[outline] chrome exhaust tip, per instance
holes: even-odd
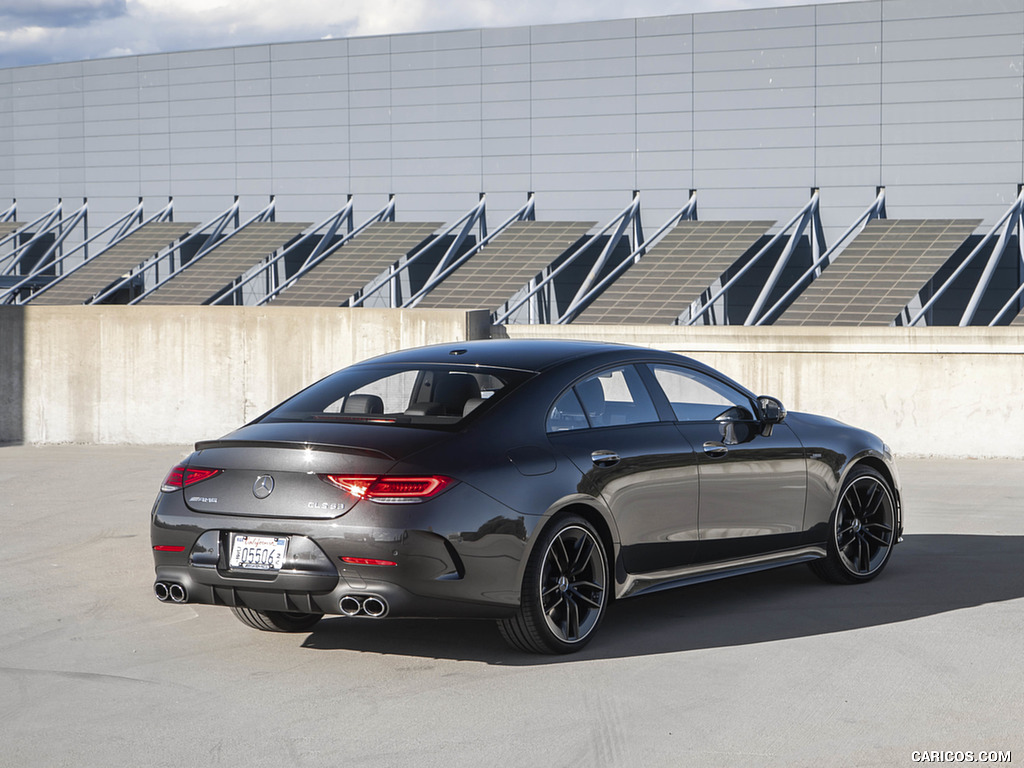
[[[363,609],[363,604],[360,598],[350,595],[343,596],[339,603],[339,608],[344,615],[352,617],[360,614]]]
[[[384,600],[374,596],[366,598],[363,602],[362,607],[366,615],[372,618],[381,618],[387,614],[388,606]]]
[[[170,598],[167,584],[158,581],[154,585],[153,589],[156,596],[161,602],[167,602]]]
[[[171,600],[176,603],[184,603],[187,599],[187,594],[185,589],[181,584],[173,583],[168,586],[168,593]]]

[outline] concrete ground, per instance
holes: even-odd
[[[902,462],[908,529],[885,574],[867,586],[826,586],[801,566],[662,593],[615,604],[595,641],[580,655],[564,658],[531,657],[509,651],[491,622],[326,619],[311,634],[269,634],[247,629],[224,608],[163,605],[153,597],[147,514],[159,484],[183,447],[0,447],[0,767],[245,766],[894,766],[915,764],[916,751],[1007,752],[1024,763],[1024,461],[907,460]]]

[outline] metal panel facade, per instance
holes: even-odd
[[[98,225],[128,209],[141,196],[161,201],[173,195],[180,219],[207,220],[240,194],[243,208],[256,211],[276,194],[280,219],[318,220],[337,209],[348,193],[355,194],[359,211],[375,211],[394,192],[401,220],[454,220],[486,191],[494,219],[519,207],[527,191],[537,192],[539,219],[608,220],[640,189],[646,226],[657,226],[697,188],[702,219],[787,219],[807,198],[810,187],[822,188],[822,220],[830,233],[845,228],[885,185],[890,216],[996,218],[1014,198],[1024,175],[1024,6],[1002,0],[869,0],[857,2],[557,25],[354,38],[130,57],[0,70],[0,199],[17,198],[22,221],[51,209],[57,199],[90,198],[90,214]]]

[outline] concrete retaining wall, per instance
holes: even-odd
[[[233,307],[0,307],[0,442],[49,443],[188,443],[228,432],[316,379],[351,362],[399,348],[486,336],[485,313],[429,310],[320,309]],[[693,356],[717,368],[759,393],[777,395],[792,409],[823,413],[879,433],[902,455],[1024,457],[1024,414],[1020,405],[1024,368],[1024,328],[770,328],[571,325],[567,326],[513,326],[495,331],[514,337],[588,338],[651,346]]]
[[[820,413],[875,432],[887,440],[897,453],[905,455],[960,457],[1023,457],[1024,449],[1024,328],[851,328],[614,326],[509,326],[506,333],[513,338],[548,337],[601,340],[641,345],[678,352],[698,359],[718,369],[758,393],[778,396],[790,409]]]
[[[480,333],[480,314],[456,311],[226,307],[27,307],[0,307],[0,442],[55,443],[188,443],[226,433],[319,378],[352,362],[396,349],[467,338]]]

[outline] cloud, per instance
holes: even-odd
[[[0,10],[0,67],[265,43],[487,27],[521,26],[591,20],[693,13],[773,5],[792,5],[806,0],[635,0],[627,5],[618,0],[522,0],[514,3],[503,0],[4,0]]]
[[[6,0],[0,8],[0,30],[9,31],[21,28],[32,28],[53,29],[69,27],[81,27],[125,15],[127,6],[127,0]]]

